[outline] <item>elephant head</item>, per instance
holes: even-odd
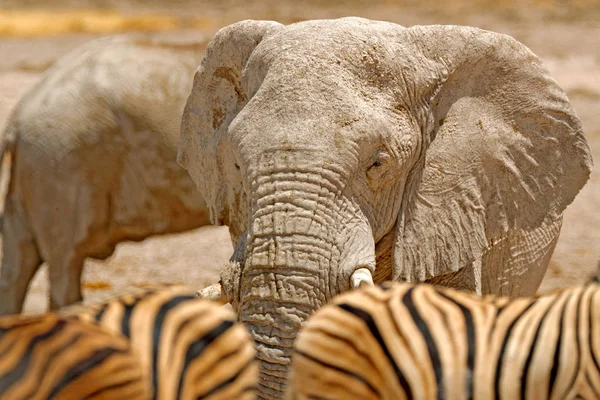
[[[511,37],[470,27],[450,26],[417,26],[406,28],[395,24],[355,18],[307,21],[286,26],[268,21],[243,21],[221,29],[209,44],[184,111],[178,159],[204,193],[215,224],[228,224],[235,247],[232,264],[222,275],[223,288],[242,322],[247,324],[257,344],[261,363],[261,395],[266,398],[282,396],[293,339],[306,317],[336,295],[371,280],[436,281],[485,293],[533,294],[541,280],[560,229],[562,213],[588,179],[591,168],[591,156],[578,119],[563,92],[531,51]]]

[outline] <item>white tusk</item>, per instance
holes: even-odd
[[[229,302],[224,294],[223,295],[221,284],[219,283],[215,283],[196,292],[196,296],[205,299],[217,302],[221,304],[225,304]]]
[[[355,270],[352,274],[350,280],[352,289],[356,290],[364,286],[374,286],[373,280],[371,272],[368,268],[363,267]]]

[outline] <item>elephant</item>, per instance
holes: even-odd
[[[192,85],[193,74],[202,57],[206,41],[133,33],[107,37],[90,41],[60,58],[43,74],[39,82],[22,97],[11,114],[2,135],[0,154],[10,160],[3,218],[3,254],[0,281],[0,315],[20,313],[30,280],[43,262],[48,264],[50,285],[50,309],[56,309],[82,300],[80,281],[84,260],[89,257],[103,259],[110,256],[118,243],[125,240],[139,241],[151,235],[179,232],[210,224],[209,215],[204,199],[187,173],[176,161],[181,114]]]
[[[510,36],[467,26],[437,25],[404,27],[393,23],[352,17],[327,20],[310,20],[284,25],[274,21],[244,20],[220,29],[208,44],[182,115],[178,159],[205,196],[212,224],[228,225],[235,248],[229,264],[221,273],[220,291],[252,333],[261,362],[259,395],[263,398],[282,398],[295,336],[309,315],[343,292],[386,280],[430,283],[479,293],[512,296],[533,295],[540,284],[559,235],[563,212],[589,178],[593,161],[580,123],[564,92],[530,49]]]

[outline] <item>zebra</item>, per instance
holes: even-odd
[[[515,298],[484,296],[425,284],[393,283],[389,282],[341,295],[311,317],[301,331],[295,343],[287,399],[600,399],[600,285],[597,278],[583,285],[529,298]]]
[[[136,353],[132,351],[129,341],[119,335],[114,335],[91,323],[62,317],[54,314],[48,314],[39,316],[8,316],[0,318],[0,400],[59,399],[78,400],[82,399],[145,400],[150,397],[150,387]]]
[[[233,313],[214,302],[196,297],[187,287],[179,286],[150,285],[145,288],[138,289],[90,306],[75,305],[64,308],[61,314],[87,321],[94,321],[109,332],[123,335],[131,341],[132,346],[138,353],[143,367],[151,382],[152,399],[166,400],[205,399],[255,399],[258,376],[258,363],[253,342],[245,327],[236,321]]]

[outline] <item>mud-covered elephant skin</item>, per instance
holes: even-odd
[[[428,281],[460,289],[511,296],[534,294],[543,276],[559,234],[563,211],[589,178],[592,160],[578,119],[565,94],[530,50],[509,36],[469,27],[436,25],[409,27],[357,18],[300,22],[286,26],[270,21],[243,21],[220,30],[209,44],[184,110],[178,159],[205,195],[213,223],[228,225],[236,246],[231,266],[222,273],[223,290],[242,321],[252,330],[261,362],[261,397],[281,398],[295,334],[309,315],[337,294],[374,280]]]
[[[62,57],[44,73],[39,83],[27,92],[14,109],[3,132],[1,154],[10,160],[9,182],[3,218],[3,255],[0,282],[0,314],[20,313],[29,282],[40,265],[45,261],[49,267],[50,287],[50,306],[54,309],[81,300],[80,278],[85,257],[103,259],[111,255],[117,243],[126,240],[142,240],[150,235],[178,232],[209,224],[206,203],[186,171],[176,161],[181,115],[191,88],[195,69],[202,58],[205,45],[201,40],[160,38],[154,35],[132,34],[94,40]]]

